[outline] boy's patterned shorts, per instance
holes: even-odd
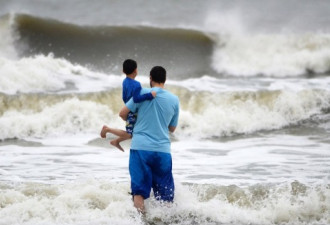
[[[131,135],[133,134],[133,129],[136,122],[137,117],[137,113],[129,112],[127,117],[126,124],[126,132]]]

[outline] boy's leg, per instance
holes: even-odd
[[[100,134],[101,137],[104,138],[106,137],[106,133],[111,133],[119,137],[127,138],[125,140],[130,138],[132,136],[128,134],[127,133],[127,132],[123,130],[118,129],[110,128],[106,126],[103,126],[103,127]]]
[[[125,130],[116,129],[112,128],[108,128],[108,132],[109,132],[119,137],[120,138],[124,138],[122,139],[126,140],[132,137],[130,136],[132,135],[128,134]]]
[[[132,113],[129,113],[126,123],[126,131],[121,130],[117,129],[113,129],[109,128],[108,129],[111,133],[115,134],[120,137],[110,142],[110,144],[111,144],[118,148],[119,150],[124,151],[124,149],[120,146],[120,142],[132,138],[132,135],[134,126],[136,119],[136,115]]]
[[[131,138],[131,135],[125,132],[126,136],[125,134],[124,137],[120,137],[114,140],[110,141],[110,144],[116,147],[120,150],[124,152],[124,149],[121,147],[120,142],[124,141]]]
[[[120,150],[124,152],[124,149],[121,147],[120,142],[131,138],[131,134],[130,134],[123,130],[118,129],[110,128],[106,126],[103,126],[103,127],[100,134],[102,138],[104,138],[106,137],[106,133],[111,133],[115,135],[120,136],[116,139],[111,141],[110,144],[116,147]]]
[[[109,131],[109,126],[108,128],[105,124],[102,128],[101,133],[100,131],[100,135],[102,138],[106,138],[106,133],[110,132]]]

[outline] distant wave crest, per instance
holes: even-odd
[[[269,76],[273,77],[304,76],[314,74],[324,74],[330,71],[330,33],[280,34],[257,34],[231,33],[227,30],[215,31],[208,31],[177,28],[160,28],[144,26],[86,26],[64,23],[59,20],[40,18],[23,14],[3,16],[0,20],[0,32],[2,36],[0,43],[1,56],[10,58],[25,57],[32,57],[36,55],[47,55],[51,53],[57,58],[64,58],[72,63],[77,63],[97,71],[119,74],[122,61],[127,58],[135,58],[139,63],[140,73],[147,74],[153,65],[162,65],[167,68],[170,79],[184,79],[208,75],[216,77],[229,76]]]
[[[220,73],[232,76],[254,76],[258,75],[275,77],[298,76],[312,74],[322,74],[330,71],[330,34],[324,33],[315,33],[311,34],[278,34],[236,35],[230,36],[214,51],[212,66]]]
[[[121,72],[120,65],[127,58],[135,58],[141,65],[138,70],[149,72],[151,66],[160,64],[168,68],[170,75],[177,74],[195,74],[200,75],[210,71],[210,58],[212,53],[213,41],[208,35],[200,31],[174,28],[161,28],[138,26],[131,27],[117,26],[80,26],[72,24],[63,23],[59,21],[20,14],[15,16],[15,29],[19,38],[16,42],[17,47],[21,56],[27,57],[40,54],[47,55],[52,52],[57,58],[62,57],[74,63],[78,63],[82,65],[87,65],[95,70],[120,73]]]

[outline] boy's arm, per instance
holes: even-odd
[[[156,94],[154,91],[154,96],[151,92],[149,93],[143,94],[141,95],[140,93],[142,88],[140,84],[139,86],[137,86],[134,90],[133,95],[133,99],[134,103],[138,103],[142,102],[146,100],[152,100]]]

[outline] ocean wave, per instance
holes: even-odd
[[[79,182],[60,184],[50,184],[30,183],[12,184],[0,183],[0,190],[2,194],[0,197],[1,203],[0,207],[1,225],[28,224],[144,224],[145,222],[155,224],[285,224],[329,224],[329,200],[330,196],[329,185],[323,184],[306,185],[297,181],[279,185],[256,185],[244,188],[233,185],[229,186],[184,184],[177,183],[174,204],[168,205],[157,202],[151,198],[146,201],[146,208],[147,212],[144,222],[135,209],[128,193],[129,189],[128,183],[116,183],[105,181],[88,180]]]
[[[114,113],[105,105],[89,101],[84,101],[73,97],[58,103],[46,105],[50,103],[41,101],[44,105],[38,106],[42,109],[39,111],[35,111],[26,109],[24,110],[7,110],[0,118],[0,123],[3,128],[0,132],[0,139],[36,137],[39,138],[50,136],[57,136],[65,134],[72,134],[93,132],[96,133],[100,130],[103,124],[110,123],[124,126],[123,121],[121,125],[119,119],[114,119]]]
[[[210,70],[210,58],[212,51],[213,41],[204,33],[199,31],[193,30],[173,28],[161,28],[137,26],[132,27],[116,26],[79,26],[49,19],[35,17],[27,15],[20,14],[15,16],[15,29],[18,37],[15,43],[21,56],[29,57],[38,54],[48,55],[51,51],[56,57],[62,57],[67,59],[74,63],[78,63],[82,65],[87,65],[96,70],[115,73],[121,73],[121,64],[127,58],[134,58],[142,64],[138,69],[147,74],[151,67],[160,63],[169,70],[169,74],[174,77],[179,74],[184,75],[196,76],[206,73]]]
[[[302,121],[310,119],[315,115],[326,113],[330,106],[330,94],[328,90],[309,89],[297,91],[288,91],[284,90],[251,92],[247,91],[213,93],[202,91],[191,91],[182,87],[170,86],[170,90],[179,96],[181,103],[180,122],[176,134],[178,138],[185,138],[190,137],[196,139],[230,136],[238,134],[247,134],[263,130],[273,130],[297,124]],[[122,105],[120,88],[96,93],[49,95],[30,94],[15,96],[1,95],[2,101],[0,124],[0,139],[38,137],[43,137],[56,134],[98,133],[103,124],[110,124],[119,128],[124,128],[123,121],[117,116]]]
[[[214,77],[231,76],[269,76],[273,77],[302,76],[313,74],[323,74],[330,71],[330,38],[329,33],[320,32],[295,34],[289,33],[271,34],[273,33],[264,34],[260,33],[252,34],[245,31],[235,32],[230,29],[208,31],[206,28],[202,30],[182,28],[158,28],[150,26],[86,26],[64,23],[59,20],[40,18],[23,14],[11,14],[1,18],[0,33],[4,37],[0,42],[0,46],[2,57],[14,58],[21,57],[32,57],[36,55],[47,55],[51,53],[57,58],[63,58],[74,64],[78,63],[82,66],[105,73],[121,74],[121,63],[127,58],[134,58],[138,61],[140,74],[148,74],[151,67],[155,65],[162,65],[167,69],[170,78],[179,80],[209,75]]]
[[[319,90],[305,90],[296,92],[281,90],[276,91],[241,92],[223,93],[216,95],[212,95],[206,92],[188,96],[181,101],[182,110],[180,120],[181,131],[186,135],[194,137],[205,138],[227,136],[238,134],[246,134],[258,131],[280,129],[284,127],[289,126],[310,118],[313,115],[322,113],[322,109],[329,109],[330,92]]]
[[[100,91],[108,88],[120,86],[121,82],[118,76],[104,74],[92,71],[87,68],[70,62],[62,58],[56,58],[51,54],[46,56],[42,55],[38,55],[31,57],[22,58],[17,60],[13,60],[0,57],[0,92],[13,95],[19,93],[38,93],[73,92],[81,92]]]
[[[295,76],[299,76],[311,74],[323,74],[330,71],[330,33],[317,33],[293,34],[246,34],[248,35],[241,34],[229,35],[220,42],[219,42],[212,58],[212,66],[220,73],[232,76],[257,76],[255,75],[278,77]]]

